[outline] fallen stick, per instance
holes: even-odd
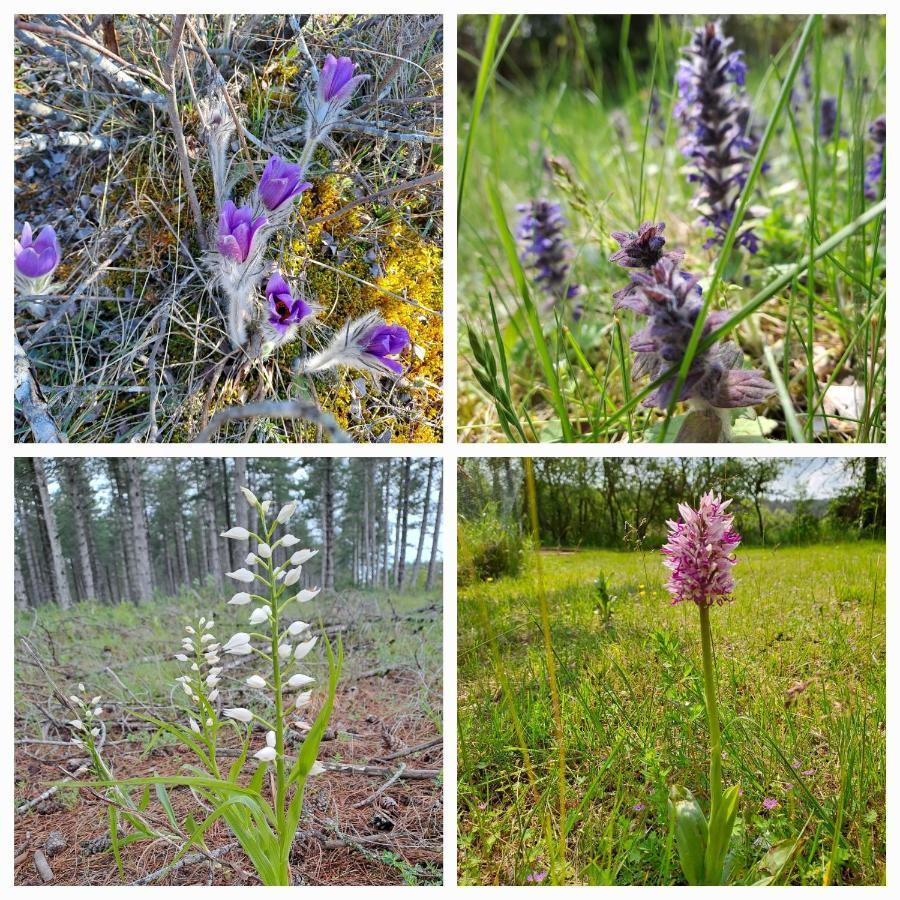
[[[410,755],[430,749],[436,746],[442,745],[443,741],[443,737],[438,737],[409,748],[382,756],[377,757],[378,760],[387,762],[391,760]]]
[[[34,153],[43,153],[52,148],[70,147],[97,152],[111,151],[118,148],[119,142],[116,138],[107,136],[97,136],[81,132],[59,131],[52,135],[28,135],[16,140],[14,146],[14,158],[19,159]]]
[[[33,377],[29,360],[19,341],[18,336],[14,335],[14,370],[15,378],[14,397],[31,430],[36,443],[63,443],[64,440],[50,412],[39,385]]]
[[[358,809],[366,806],[373,802],[384,793],[401,778],[406,768],[405,763],[401,763],[396,772],[374,792],[362,800],[352,805],[352,809]]]
[[[224,424],[229,422],[260,417],[273,418],[300,418],[309,420],[322,426],[334,442],[346,443],[350,441],[331,415],[320,410],[312,403],[299,399],[288,401],[266,401],[226,407],[218,411],[207,426],[193,440],[194,444],[209,442]]]
[[[151,884],[172,873],[186,866],[192,865],[200,862],[218,859],[233,849],[239,846],[235,841],[208,853],[199,852],[188,854],[176,862],[166,865],[147,875],[135,881],[131,882],[130,886],[142,886]]]
[[[371,777],[383,777],[395,774],[395,770],[391,767],[381,767],[365,765],[343,763],[323,762],[324,767],[328,771],[343,774],[350,774],[363,775]],[[429,780],[439,777],[442,771],[441,769],[411,769],[403,767],[401,779],[422,780]]]

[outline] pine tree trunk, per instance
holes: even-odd
[[[135,576],[135,599],[140,603],[151,599],[153,591],[153,577],[148,539],[148,532],[141,480],[140,464],[137,459],[128,456],[125,460],[127,479],[128,500],[132,529],[132,540],[134,548]]]
[[[382,549],[382,585],[386,590],[389,585],[389,554],[390,536],[389,519],[390,497],[390,481],[392,466],[392,461],[389,457],[385,462],[383,503],[382,508],[382,527],[381,531]]]
[[[410,480],[412,459],[407,456],[404,460],[403,475],[403,485],[402,494],[403,498],[402,509],[402,527],[397,570],[396,586],[398,590],[403,590],[405,585],[406,571],[406,552],[408,540],[408,532],[410,497]]]
[[[416,555],[409,584],[410,590],[416,590],[418,583],[418,579],[424,548],[430,510],[431,494],[435,462],[435,458],[429,458],[428,463],[426,486],[421,517]]]
[[[51,504],[46,474],[42,458],[34,457],[32,461],[35,475],[35,481],[38,492],[49,550],[51,570],[54,594],[58,605],[64,610],[70,609],[71,603],[71,598],[65,563],[62,550],[55,514]]]
[[[439,470],[439,491],[434,522],[430,555],[425,586],[425,590],[431,590],[434,584],[434,580],[436,569],[437,550],[438,550],[442,519],[443,487],[443,472]]]
[[[205,519],[204,523],[209,545],[209,564],[215,585],[222,585],[223,572],[221,563],[219,517],[216,506],[216,465],[213,459],[206,457],[203,462],[204,472]]]
[[[81,467],[81,460],[73,457],[62,457],[60,460],[62,479],[72,511],[79,573],[85,599],[97,599],[93,572],[94,568],[89,539],[91,524],[89,516],[86,511],[85,494],[85,483]]]
[[[33,518],[27,515],[25,502],[17,491],[16,502],[19,521],[17,532],[17,546],[21,546],[25,558],[27,578],[27,593],[35,605],[40,605],[46,596],[46,590],[44,578],[46,569],[38,564],[38,558],[35,548],[33,532],[31,525]]]
[[[234,466],[232,492],[234,515],[234,525],[252,530],[255,524],[252,519],[253,511],[239,488],[248,486],[246,457],[234,457]],[[249,541],[230,541],[232,548],[232,567],[238,568],[244,565],[244,561],[249,551]]]
[[[20,565],[19,554],[14,551],[14,605],[16,609],[26,609],[30,607],[29,597],[27,593],[25,581]]]
[[[127,476],[122,458],[109,458],[108,463],[114,495],[113,506],[117,532],[120,537],[120,545],[123,551],[124,573],[124,580],[122,596],[132,602],[136,600],[139,590],[137,583],[137,569],[134,546],[131,537],[133,529],[127,492]]]
[[[324,473],[322,493],[323,539],[322,586],[324,591],[331,593],[334,589],[334,495],[333,472],[333,459],[329,457],[322,460]]]

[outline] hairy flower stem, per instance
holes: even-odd
[[[721,739],[716,697],[716,688],[713,658],[711,626],[708,606],[699,606],[702,648],[704,686],[710,741],[710,792],[711,800],[709,820],[713,821],[722,799],[721,746]]]

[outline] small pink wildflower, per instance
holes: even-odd
[[[672,572],[666,586],[674,604],[689,600],[706,607],[730,601],[734,585],[732,571],[736,558],[733,551],[740,543],[741,537],[733,527],[733,516],[724,512],[732,501],[725,501],[709,492],[702,497],[697,511],[685,504],[679,504],[681,522],[668,521],[669,541],[661,548],[665,558],[664,565]]]
[[[762,804],[764,809],[768,811],[772,811],[779,807],[779,803],[777,799],[770,797],[764,799]]]
[[[530,883],[541,884],[547,877],[549,873],[545,870],[530,873],[526,878],[526,881]]]

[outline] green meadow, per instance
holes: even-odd
[[[669,784],[690,784],[703,806],[708,803],[708,754],[697,609],[672,605],[664,588],[666,572],[657,551],[543,552],[530,560],[522,575],[460,588],[458,606],[459,875],[461,884],[524,884],[667,885],[683,883],[667,803]],[[722,727],[725,783],[741,787],[730,884],[885,884],[885,545],[863,540],[848,544],[739,550],[734,601],[711,611]],[[608,621],[599,605],[594,582],[602,572],[614,599]]]

